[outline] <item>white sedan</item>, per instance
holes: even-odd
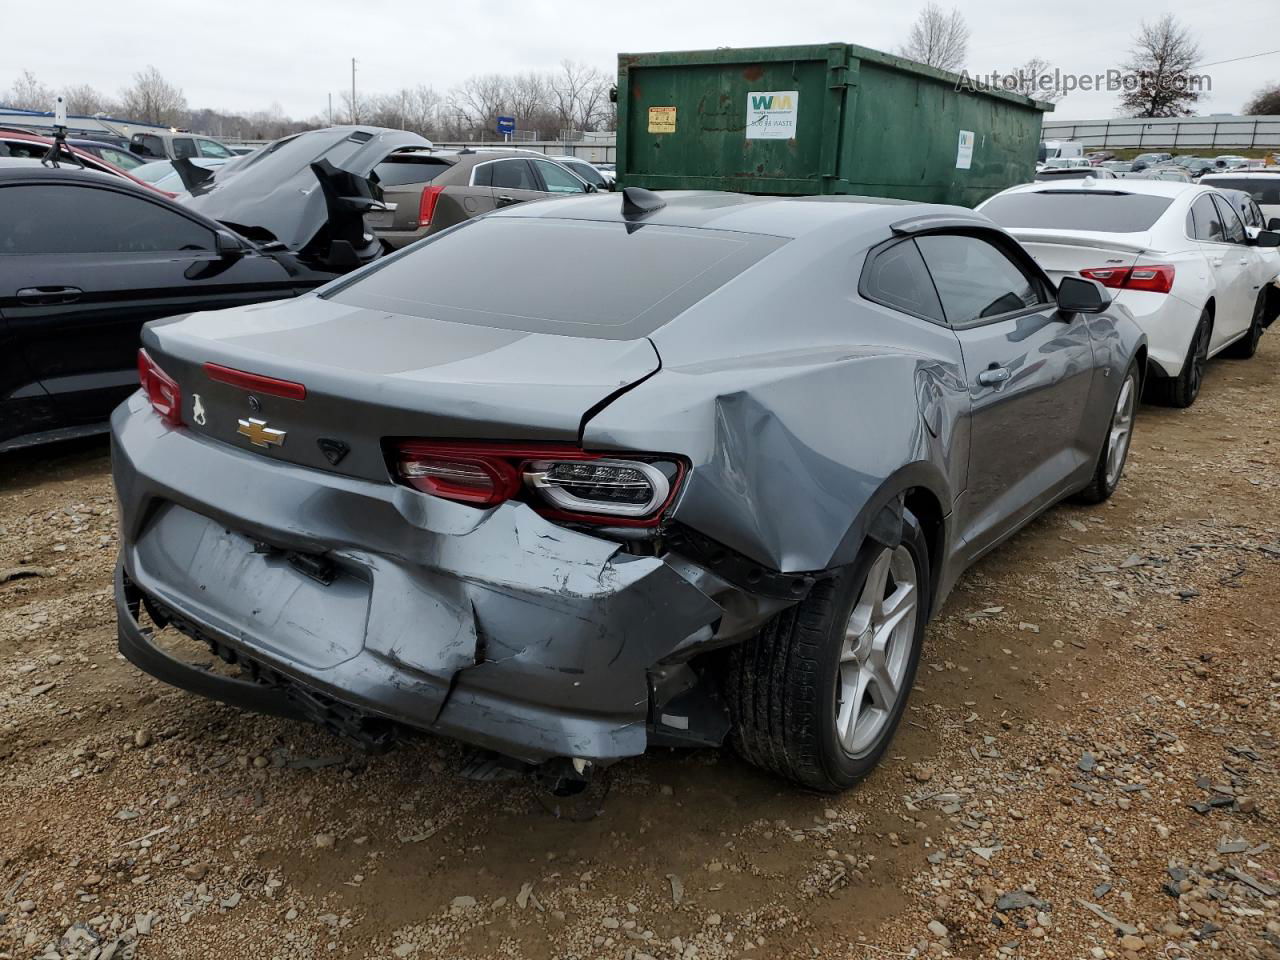
[[[1238,357],[1252,357],[1264,328],[1280,309],[1280,293],[1275,286],[1275,261],[1262,249],[1280,244],[1280,234],[1264,231],[1252,238],[1230,203],[1214,189],[1193,184],[1127,178],[1122,180],[1023,184],[1006,190],[982,203],[978,209],[1015,236],[1055,281],[1068,274],[1089,277],[1116,291],[1114,301],[1127,307],[1149,338],[1148,396],[1181,408],[1191,405],[1198,395],[1207,359],[1223,351]]]

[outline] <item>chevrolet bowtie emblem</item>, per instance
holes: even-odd
[[[283,445],[286,437],[286,432],[275,428],[269,427],[265,421],[257,418],[240,418],[238,422],[237,432],[249,439],[252,444],[260,447],[279,446]]]

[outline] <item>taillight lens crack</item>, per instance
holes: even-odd
[[[167,423],[172,426],[183,426],[181,390],[178,385],[151,357],[145,349],[140,349],[138,353],[138,367],[140,384],[155,411]]]

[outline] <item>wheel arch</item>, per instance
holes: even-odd
[[[868,499],[850,526],[832,560],[832,569],[854,563],[867,540],[871,540],[891,547],[900,544],[904,509],[909,510],[920,524],[929,550],[930,595],[927,616],[931,616],[950,551],[951,516],[950,499],[944,477],[935,465],[926,461],[918,461],[903,466],[884,481],[873,496]]]

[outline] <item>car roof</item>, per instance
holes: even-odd
[[[70,166],[60,166],[56,167],[45,165],[42,160],[31,158],[0,158],[0,181],[55,178],[98,184],[104,183],[121,187],[152,199],[162,195],[157,192],[130,180],[101,171]]]
[[[668,191],[658,194],[666,205],[639,217],[625,217],[622,211],[625,192],[597,193],[509,206],[486,216],[496,218],[536,218],[622,222],[720,230],[767,235],[794,239],[836,223],[880,233],[896,223],[932,216],[971,223],[976,227],[1003,230],[983,215],[962,207],[859,196],[811,196],[784,198],[711,191]]]
[[[1224,179],[1237,180],[1244,178],[1263,178],[1280,177],[1280,167],[1273,170],[1252,170],[1233,172],[1229,172],[1206,174],[1201,177],[1202,182],[1206,181],[1210,181],[1214,178],[1220,177]]]

